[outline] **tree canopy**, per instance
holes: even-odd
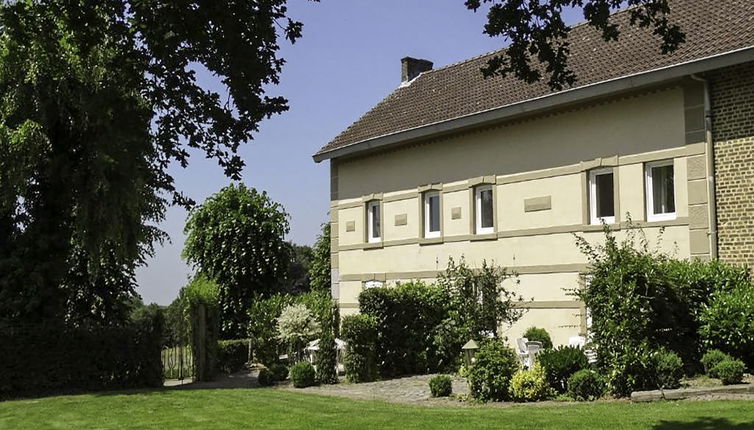
[[[292,247],[283,238],[289,232],[288,215],[280,205],[272,201],[266,194],[240,184],[225,187],[191,212],[185,227],[186,239],[183,255],[199,272],[218,283],[222,337],[227,338],[244,338],[247,331],[248,311],[255,297],[264,296],[282,289],[286,286],[289,267],[293,258]]]
[[[314,245],[309,271],[309,280],[312,291],[329,291],[331,286],[331,226],[329,222],[323,224],[321,233],[318,237]]]
[[[172,164],[187,167],[191,148],[217,161],[229,178],[238,179],[244,164],[236,152],[241,144],[252,139],[262,119],[288,110],[285,98],[265,95],[270,84],[277,84],[284,60],[277,55],[281,36],[294,43],[301,35],[302,24],[289,18],[285,0],[254,1],[248,0],[24,0],[0,3],[0,235],[0,314],[4,320],[19,321],[51,320],[70,321],[72,312],[84,319],[106,320],[124,313],[112,302],[134,295],[133,269],[153,252],[153,245],[166,236],[154,226],[163,219],[167,204],[191,205],[191,200],[177,190],[167,168]],[[223,88],[220,92],[204,89],[196,80],[200,69],[215,75]]]
[[[570,30],[563,20],[563,11],[568,8],[581,9],[587,24],[600,31],[603,39],[607,41],[619,40],[620,28],[611,18],[610,14],[617,9],[629,7],[630,24],[649,29],[660,39],[659,49],[665,54],[675,51],[685,40],[685,35],[680,27],[670,20],[670,0],[465,0],[465,7],[474,11],[489,3],[488,20],[483,32],[492,37],[504,37],[511,45],[501,54],[493,56],[481,72],[487,77],[512,75],[530,84],[546,78],[551,89],[560,90],[575,83],[578,78],[568,66],[569,45],[568,38]]]

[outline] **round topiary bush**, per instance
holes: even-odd
[[[510,385],[510,390],[513,400],[520,402],[532,402],[546,399],[553,396],[553,391],[548,384],[544,369],[540,363],[535,363],[532,369],[524,370],[520,370],[513,375]]]
[[[662,348],[653,354],[652,359],[652,364],[656,377],[656,382],[657,388],[664,389],[672,389],[679,388],[683,374],[683,363],[680,357],[675,353]]]
[[[510,399],[509,385],[513,375],[519,368],[518,358],[512,349],[504,345],[502,341],[496,339],[484,342],[476,355],[476,362],[469,370],[468,381],[471,395],[474,399],[485,402],[490,401],[504,401]]]
[[[452,379],[447,375],[437,375],[429,381],[430,392],[432,397],[449,397],[452,393]]]
[[[272,373],[274,377],[275,381],[285,381],[288,376],[288,368],[284,365],[280,363],[275,363],[268,368]]]
[[[259,372],[258,377],[258,381],[260,386],[269,386],[273,385],[275,381],[275,377],[272,371],[266,368],[262,368]]]
[[[727,385],[741,383],[743,379],[744,368],[745,368],[744,364],[741,360],[733,359],[727,359],[717,364],[714,368],[714,372],[724,385]]]
[[[706,375],[713,378],[717,378],[718,376],[715,372],[715,367],[720,363],[727,360],[731,360],[733,358],[731,356],[718,349],[712,349],[704,354],[701,360]]]
[[[568,394],[574,399],[580,401],[590,401],[598,399],[604,394],[606,388],[603,379],[594,371],[583,369],[573,374],[568,380]]]
[[[529,341],[534,341],[541,342],[544,349],[549,349],[553,347],[553,343],[549,334],[545,329],[536,327],[531,327],[526,330],[523,337],[524,337]]]
[[[303,388],[315,385],[315,370],[311,363],[305,361],[297,363],[290,368],[290,375],[293,382],[293,386],[296,388]]]
[[[588,360],[582,349],[578,347],[566,346],[562,346],[555,349],[544,350],[537,355],[537,359],[543,368],[549,385],[559,393],[566,393],[568,380],[575,372],[588,368]]]

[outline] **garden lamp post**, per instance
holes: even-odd
[[[474,362],[475,358],[474,359],[476,353],[479,348],[478,344],[473,340],[469,340],[462,348],[464,355],[467,368],[468,367],[472,366],[473,362]]]

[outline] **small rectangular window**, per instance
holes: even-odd
[[[599,224],[603,222],[610,224],[615,222],[615,210],[614,179],[613,168],[592,170],[589,175],[589,199],[591,224]]]
[[[427,192],[424,196],[424,214],[425,236],[427,238],[439,237],[441,229],[440,222],[440,194],[437,192]]]
[[[672,220],[676,218],[675,199],[673,159],[659,162],[647,163],[645,170],[646,177],[647,215],[647,221],[655,221]]]
[[[477,234],[486,234],[494,232],[494,223],[493,190],[492,185],[484,185],[476,188],[475,193],[476,231]]]
[[[367,212],[368,234],[368,242],[379,242],[381,239],[381,226],[380,201],[372,201],[367,204]]]

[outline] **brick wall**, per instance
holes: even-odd
[[[719,70],[709,75],[712,111],[715,166],[718,233],[718,250],[720,259],[727,262],[754,267],[754,63],[746,64]]]

